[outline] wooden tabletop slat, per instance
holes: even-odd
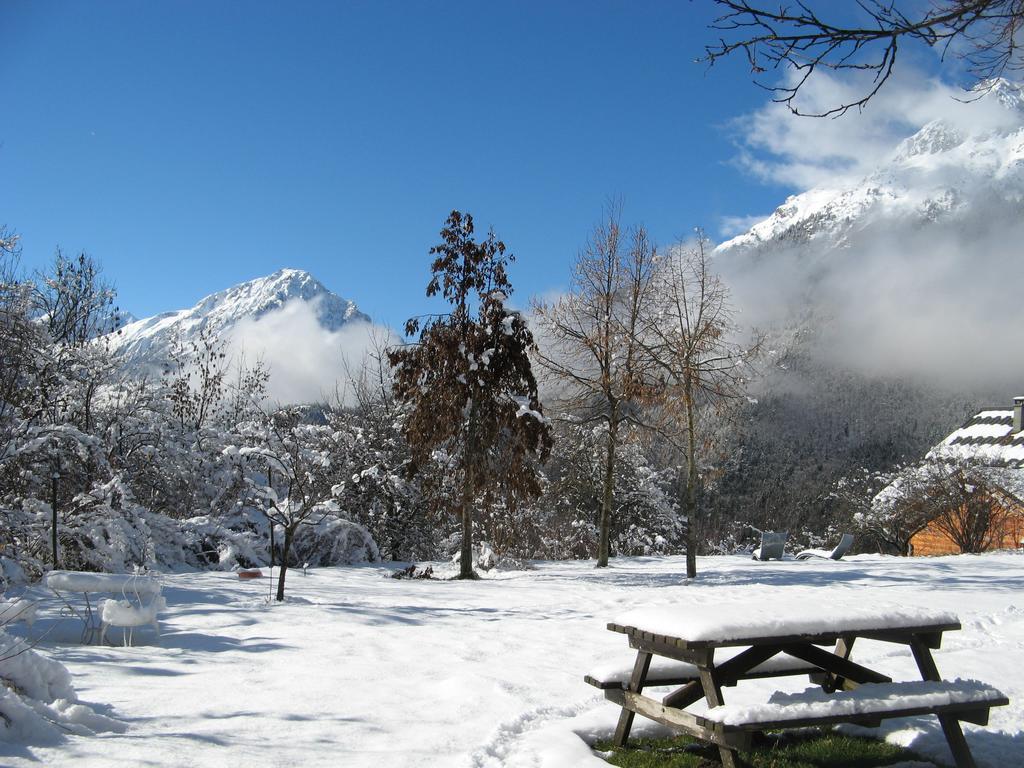
[[[861,629],[847,629],[841,628],[822,633],[783,635],[766,635],[720,639],[690,640],[686,638],[655,634],[636,627],[625,626],[613,623],[606,624],[608,629],[647,641],[677,646],[683,649],[692,649],[798,643],[825,645],[833,643],[844,637],[857,637],[899,641],[922,635],[940,635],[944,632],[961,630],[962,626],[959,622],[950,622],[908,627],[869,627]]]

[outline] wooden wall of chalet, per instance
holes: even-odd
[[[943,532],[933,522],[911,538],[911,554],[915,556],[932,556],[954,554],[960,554],[960,548]],[[1018,509],[1003,516],[1001,523],[1001,535],[996,538],[999,543],[989,549],[1011,549],[1024,547],[1024,511]]]

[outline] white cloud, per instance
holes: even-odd
[[[270,370],[269,394],[271,399],[283,403],[296,403],[332,400],[337,392],[344,395],[351,375],[357,374],[364,364],[368,354],[377,346],[397,343],[398,337],[388,327],[366,322],[348,322],[337,331],[330,331],[322,327],[317,318],[315,303],[297,299],[257,319],[247,319],[235,324],[230,333],[229,352],[235,360],[244,355],[247,361],[262,360]]]
[[[753,226],[768,218],[768,214],[762,215],[730,216],[720,217],[718,230],[720,237],[727,239],[746,232]]]
[[[1024,265],[1018,254],[1024,231],[1016,203],[991,198],[977,202],[967,214],[922,227],[917,219],[874,221],[840,246],[821,249],[780,245],[754,258],[728,255],[719,260],[743,325],[780,329],[805,326],[813,331],[811,351],[820,358],[873,375],[923,377],[942,386],[961,385],[984,392],[1024,380],[1024,357],[1020,354],[1019,329],[1024,326],[1024,303],[1021,299]]]
[[[960,167],[955,164],[916,166],[906,193],[937,195],[947,184],[959,206],[950,216],[930,223],[909,208],[896,215],[872,210],[838,244],[781,242],[756,258],[724,258],[720,261],[745,324],[779,327],[800,319],[816,331],[817,352],[830,360],[874,374],[921,375],[937,383],[989,388],[1024,379],[1024,358],[1019,353],[1018,329],[1024,326],[1024,265],[1018,250],[1024,234],[1020,213],[1021,175],[1011,169],[996,182],[976,167]],[[766,106],[741,121],[744,166],[761,178],[794,186],[800,192],[816,186],[843,190],[854,185],[891,157],[899,141],[939,118],[966,134],[986,137],[982,145],[999,154],[1012,145],[987,138],[995,128],[1022,128],[1021,111],[1004,107],[997,98],[964,101],[965,93],[940,82],[908,75],[889,84],[865,110],[836,119],[798,118],[779,105]],[[832,106],[854,94],[848,83],[820,75],[806,94],[808,108]]]
[[[914,133],[931,120],[943,119],[968,130],[983,129],[1006,120],[1007,115],[994,100],[964,103],[972,94],[906,68],[893,77],[861,111],[852,111],[841,117],[827,118],[797,117],[784,105],[769,102],[757,110],[733,121],[739,150],[736,162],[760,180],[791,186],[800,191],[817,186],[832,186],[865,176],[891,153],[898,141]],[[855,99],[864,92],[864,82],[821,73],[808,80],[801,90],[801,109],[811,112],[821,111]]]

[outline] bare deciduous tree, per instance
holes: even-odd
[[[534,308],[545,340],[537,355],[538,362],[557,381],[560,388],[559,408],[583,423],[602,422],[606,428],[597,566],[606,567],[608,562],[616,455],[626,424],[641,424],[641,404],[651,393],[648,366],[637,337],[651,298],[651,281],[656,250],[642,227],[627,231],[622,230],[620,204],[609,204],[573,265],[569,291],[555,302],[536,304]]]
[[[746,0],[714,0],[725,12],[711,26],[722,34],[717,43],[706,46],[705,60],[711,64],[736,52],[746,56],[755,79],[768,71],[789,67],[797,72],[795,84],[765,86],[776,94],[775,101],[787,105],[793,113],[814,116],[838,115],[867,104],[891,77],[901,45],[906,42],[941,48],[943,57],[951,55],[965,61],[970,73],[979,81],[996,76],[1008,69],[1019,69],[1023,63],[1018,39],[1024,19],[1023,0],[938,0],[924,4],[893,0],[862,0],[856,4],[862,17],[852,22],[831,3],[825,4],[832,14],[826,17],[806,2],[772,6]],[[874,76],[861,97],[817,113],[802,113],[795,101],[800,90],[815,73],[821,70],[867,72]]]
[[[1012,496],[1000,484],[989,468],[964,461],[951,462],[927,460],[919,464],[904,468],[895,475],[887,487],[874,498],[871,510],[858,518],[858,522],[868,525],[873,532],[880,530],[889,538],[896,536],[902,554],[911,554],[911,538],[928,527],[943,534],[964,553],[977,553],[1001,546],[1012,505]]]
[[[737,343],[728,289],[710,269],[706,238],[700,231],[693,247],[678,247],[659,260],[655,276],[655,307],[638,337],[644,351],[658,371],[664,388],[664,412],[675,433],[683,438],[680,474],[681,490],[687,522],[687,577],[696,577],[696,506],[699,477],[698,453],[712,435],[705,422],[711,412],[721,413],[743,396],[751,358],[757,349],[757,343],[745,348]]]
[[[182,430],[201,430],[214,414],[214,410],[221,404],[227,373],[227,339],[220,337],[213,325],[204,325],[196,338],[185,343],[178,337],[172,338],[169,356],[164,368],[173,413]]]
[[[338,478],[332,468],[333,455],[345,447],[338,445],[343,436],[326,426],[303,423],[301,409],[288,408],[278,410],[247,430],[250,444],[239,451],[240,455],[261,474],[266,483],[256,482],[252,491],[251,498],[264,512],[271,526],[280,526],[283,532],[276,600],[284,601],[286,576],[290,563],[292,545],[300,526],[316,526],[335,510],[334,489]]]
[[[79,347],[97,337],[115,330],[120,322],[117,308],[113,305],[116,293],[113,287],[102,278],[102,270],[96,260],[84,253],[73,259],[67,257],[58,248],[51,267],[38,275],[37,300],[41,315],[54,342],[60,345]]]
[[[20,258],[20,236],[10,230],[6,226],[0,225],[0,286],[14,284],[17,280],[18,265]]]
[[[981,472],[973,471],[969,468],[960,466],[950,466],[940,479],[939,485],[932,489],[931,502],[943,506],[933,521],[934,526],[956,544],[962,553],[980,553],[1001,546],[1004,528],[1008,513],[1008,494]]]
[[[893,503],[896,498],[889,493],[894,483],[901,485],[915,471],[917,467],[900,467],[891,472],[876,472],[861,468],[840,479],[827,498],[831,506],[857,526],[861,534],[882,552],[900,555],[910,555],[910,543],[912,538],[929,520],[920,516],[919,511],[898,506]]]

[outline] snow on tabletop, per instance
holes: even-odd
[[[612,623],[644,632],[697,642],[730,642],[756,638],[919,627],[959,623],[957,616],[951,612],[913,606],[872,602],[866,605],[829,599],[792,602],[768,599],[752,603],[745,602],[704,605],[699,608],[675,604],[635,610],[619,615]]]
[[[704,718],[725,725],[737,725],[779,722],[829,717],[846,717],[911,709],[928,708],[979,700],[994,701],[1004,698],[1001,692],[978,680],[957,680],[951,681],[865,684],[852,691],[830,694],[817,687],[807,689],[800,693],[774,693],[765,704],[727,704],[707,710]]]
[[[151,576],[130,574],[116,574],[64,571],[53,571],[47,574],[45,582],[47,587],[58,592],[75,592],[79,593],[94,592],[128,593],[141,595],[156,594],[160,592],[159,582]]]

